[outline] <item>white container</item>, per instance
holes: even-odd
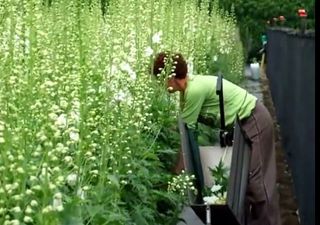
[[[205,186],[210,187],[212,187],[213,183],[213,178],[212,176],[209,168],[213,169],[219,164],[220,160],[221,159],[227,169],[230,170],[231,165],[232,151],[232,147],[221,148],[220,146],[199,146],[201,164],[202,164],[203,175],[204,177],[204,182]]]
[[[251,63],[250,66],[251,74],[251,78],[255,80],[258,80],[260,77],[260,68],[259,63]]]

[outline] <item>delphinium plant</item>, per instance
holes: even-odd
[[[173,176],[169,170],[170,163],[178,149],[178,138],[171,135],[176,132],[175,125],[178,112],[177,100],[173,95],[169,98],[162,86],[156,86],[150,73],[153,58],[156,53],[163,50],[180,52],[195,65],[205,65],[202,51],[208,52],[206,47],[212,44],[209,39],[216,26],[207,21],[208,28],[201,23],[212,18],[198,8],[197,1],[119,0],[110,0],[103,16],[99,1],[55,0],[48,4],[41,0],[2,0],[0,4],[0,200],[0,224],[38,224],[45,225],[68,224],[162,224],[169,220],[174,224],[183,201],[177,193],[168,192],[168,182]],[[221,25],[226,26],[224,22],[228,17],[221,14]],[[200,45],[200,39],[206,43]]]
[[[205,203],[210,204],[226,204],[227,190],[229,176],[229,172],[228,169],[222,161],[223,160],[220,160],[218,165],[213,168],[210,168],[211,173],[213,181],[213,183],[212,187],[206,187],[204,191],[204,197],[203,199]]]

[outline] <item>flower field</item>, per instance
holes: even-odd
[[[168,190],[168,185],[174,176],[170,171],[179,148],[177,126],[178,103],[177,96],[169,96],[164,88],[151,76],[152,60],[157,52],[167,50],[182,53],[188,61],[192,73],[210,74],[220,69],[226,78],[236,82],[241,78],[243,69],[242,49],[233,16],[220,12],[214,3],[210,15],[205,1],[199,6],[197,0],[109,0],[104,15],[99,1],[53,0],[50,5],[41,0],[1,0],[0,8],[0,224],[8,225],[27,224],[47,225],[124,224],[176,224],[178,216],[186,199],[181,193]],[[184,188],[192,185],[186,182]]]

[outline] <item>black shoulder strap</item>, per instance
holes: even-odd
[[[219,70],[218,75],[216,87],[216,93],[219,97],[220,118],[220,122],[221,122],[219,135],[220,139],[220,145],[221,147],[232,146],[233,134],[233,132],[228,132],[226,128],[225,121],[224,107],[223,90],[223,77],[220,71]]]
[[[222,83],[223,78],[222,74],[219,70],[218,75],[216,87],[216,93],[219,97],[219,101],[220,115],[220,121],[221,123],[220,128],[221,130],[225,130],[225,125],[224,108],[223,91],[223,81]]]

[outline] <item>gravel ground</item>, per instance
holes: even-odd
[[[280,127],[276,119],[275,109],[273,103],[270,91],[269,86],[268,80],[265,74],[262,74],[260,79],[261,89],[263,95],[264,101],[263,99],[265,105],[268,109],[272,116],[274,120],[275,135],[276,141],[276,149],[277,171],[277,180],[279,191],[280,197],[279,201],[282,221],[282,225],[299,225],[299,218],[297,214],[297,208],[298,208],[296,200],[293,189],[293,182],[291,173],[290,169],[286,160],[285,151],[282,146],[281,142]]]

